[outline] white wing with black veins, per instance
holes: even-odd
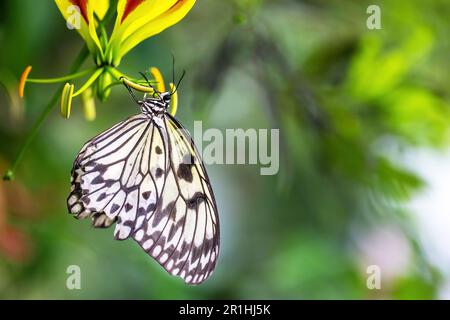
[[[68,210],[78,218],[92,217],[94,227],[109,227],[116,221],[114,234],[116,239],[122,240],[132,236],[148,254],[154,258],[171,274],[181,276],[188,284],[198,284],[207,279],[214,269],[219,251],[219,223],[216,203],[207,174],[200,157],[188,134],[176,120],[167,114],[157,117],[141,114],[127,119],[92,139],[85,144],[76,159],[72,171],[72,186],[68,201]]]

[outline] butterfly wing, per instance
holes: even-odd
[[[151,118],[147,115],[141,114],[127,119],[90,140],[84,145],[76,159],[72,171],[72,186],[68,201],[69,212],[80,218],[92,217],[94,227],[108,227],[117,222],[114,233],[116,239],[122,240],[132,236],[148,254],[152,256],[170,273],[182,277],[187,283],[197,284],[207,279],[214,269],[219,250],[219,224],[216,204],[206,171],[198,153],[187,132],[170,114]]]
[[[153,212],[162,190],[164,178],[155,173],[168,167],[168,160],[164,151],[162,151],[165,144],[162,137],[157,134],[155,125],[148,116],[141,114],[127,119],[90,140],[84,145],[76,159],[72,171],[72,187],[67,203],[70,212],[78,218],[85,218],[91,215],[94,227],[108,227],[117,222],[114,233],[116,239],[122,240],[128,238],[131,234],[144,220],[146,214]]]
[[[167,271],[184,279],[187,284],[199,284],[208,278],[214,269],[219,251],[219,224],[217,208],[213,192],[206,171],[199,155],[188,133],[177,120],[166,113],[163,120],[163,125],[158,128],[163,132],[167,132],[167,150],[169,161],[169,165],[165,173],[165,180],[162,192],[154,213],[145,220],[143,226],[132,235],[145,251],[157,260]]]

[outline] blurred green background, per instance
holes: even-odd
[[[95,230],[88,221],[77,221],[68,215],[65,202],[70,188],[70,171],[74,158],[85,141],[131,114],[138,113],[124,87],[115,87],[107,103],[97,102],[97,119],[93,122],[84,121],[79,100],[75,100],[70,120],[61,119],[57,105],[18,168],[15,182],[0,182],[0,298],[51,299],[103,298],[174,299],[212,299],[225,298],[248,299],[433,299],[450,297],[450,237],[450,204],[446,203],[450,174],[450,158],[448,154],[450,119],[450,2],[443,0],[427,1],[249,0],[209,1],[200,1],[182,22],[143,43],[123,59],[120,69],[134,75],[150,66],[158,66],[170,79],[172,51],[176,58],[178,69],[187,69],[187,75],[180,89],[180,104],[177,118],[190,129],[194,120],[203,120],[203,128],[280,128],[280,173],[275,176],[261,176],[256,165],[210,165],[208,169],[217,200],[221,222],[221,252],[215,274],[198,287],[187,286],[179,279],[170,276],[132,241],[114,241],[112,229]],[[58,86],[27,84],[24,101],[18,98],[17,79],[28,64],[33,66],[32,77],[50,77],[64,75],[84,43],[75,31],[68,30],[53,1],[0,1],[0,169],[4,172],[13,159],[31,126]],[[382,30],[368,30],[366,8],[371,4],[380,5]],[[371,290],[366,287],[367,269],[371,264],[381,267],[381,290]],[[68,290],[66,269],[70,264],[81,267],[81,290]]]

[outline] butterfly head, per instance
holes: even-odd
[[[161,93],[156,91],[151,95],[144,95],[144,99],[139,102],[142,112],[148,114],[161,114],[167,112],[171,102],[172,92],[165,92]]]
[[[184,70],[183,73],[178,82],[176,87],[172,82],[170,86],[172,90],[167,92],[158,91],[150,82],[145,74],[141,72],[141,74],[148,84],[148,88],[152,89],[152,94],[147,93],[144,95],[143,100],[138,100],[131,88],[132,87],[140,91],[144,91],[138,87],[143,86],[140,86],[135,84],[124,77],[121,78],[125,86],[129,92],[135,102],[140,106],[142,113],[154,116],[155,115],[159,115],[167,113],[168,110],[171,105],[172,98],[176,93],[181,82],[185,74]],[[175,75],[173,72],[173,79],[175,79]]]

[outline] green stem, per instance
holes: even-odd
[[[47,84],[63,82],[67,82],[66,81],[75,79],[80,78],[90,73],[94,72],[97,68],[92,68],[86,70],[71,74],[62,77],[43,79],[32,79],[32,78],[25,80],[30,83]]]
[[[94,83],[97,79],[104,71],[103,67],[102,69],[97,69],[92,75],[78,91],[74,93],[72,97],[75,97],[81,94],[82,93]]]
[[[16,157],[12,163],[10,169],[8,169],[3,178],[5,180],[11,180],[14,178],[14,174],[17,168],[25,153],[36,136],[43,123],[51,111],[58,99],[63,86],[61,86],[55,93],[49,102],[45,107],[31,129],[25,141],[21,147]],[[90,53],[85,45],[70,68],[70,73],[76,72],[81,66]]]

